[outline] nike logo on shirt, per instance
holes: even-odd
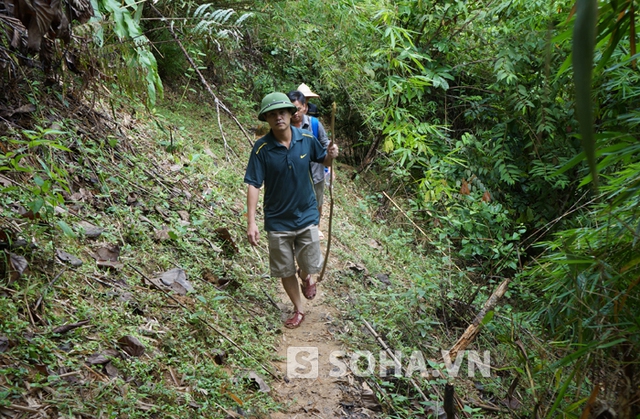
[[[302,154],[304,155],[300,155],[300,157],[301,159],[306,157],[307,154]]]

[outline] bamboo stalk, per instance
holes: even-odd
[[[444,403],[444,408],[446,415],[447,419],[455,419],[455,413],[456,409],[455,402],[454,397],[455,399],[455,390],[453,385],[449,383],[445,384]]]

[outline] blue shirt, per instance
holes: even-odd
[[[310,169],[310,162],[323,162],[327,152],[312,134],[291,126],[292,138],[288,149],[277,141],[271,132],[257,141],[252,149],[245,175],[244,182],[257,188],[265,186],[264,197],[264,226],[266,231],[295,231],[320,222]]]
[[[325,166],[322,164],[313,163],[311,166],[311,171],[313,179],[314,184],[325,181]],[[318,132],[316,136],[314,132],[314,134],[321,144],[325,149],[330,145],[330,141],[324,127],[322,123],[318,119]],[[303,115],[303,120],[301,125],[301,129],[307,130],[313,133],[312,124],[310,117],[307,115]]]

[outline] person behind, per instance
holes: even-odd
[[[319,213],[310,174],[310,162],[317,162],[329,166],[338,155],[338,147],[334,144],[326,150],[311,133],[291,126],[291,118],[298,110],[284,93],[276,92],[264,96],[257,119],[269,123],[270,131],[255,143],[250,156],[244,179],[247,186],[247,236],[251,245],[256,246],[259,241],[260,233],[255,221],[260,189],[264,184],[265,188],[263,204],[264,224],[268,239],[270,272],[272,277],[280,277],[284,288],[294,307],[294,315],[284,323],[287,328],[299,327],[305,316],[299,285],[296,275],[296,261],[298,266],[297,273],[302,282],[302,293],[308,300],[316,296],[316,283],[311,276],[321,271],[323,261],[318,234]]]
[[[315,94],[304,82],[298,86],[297,90],[303,93],[307,101],[308,108],[306,113],[311,116],[318,117],[319,115],[317,107],[315,104],[308,102],[309,98],[319,98],[319,95]]]
[[[291,125],[311,132],[320,142],[323,147],[327,148],[330,142],[325,129],[321,122],[317,118],[307,115],[307,104],[305,95],[300,91],[290,91],[287,95],[291,102],[296,106],[297,110],[291,117]],[[325,174],[325,165],[311,162],[311,173],[312,175],[320,219],[322,219],[322,209],[324,198]],[[324,235],[320,230],[320,222],[318,225],[320,239],[324,239]]]

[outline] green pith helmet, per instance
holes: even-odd
[[[261,108],[258,117],[258,119],[262,121],[266,121],[264,114],[270,111],[284,108],[288,109],[293,113],[298,110],[296,107],[284,93],[275,92],[265,96],[262,100],[261,104]]]

